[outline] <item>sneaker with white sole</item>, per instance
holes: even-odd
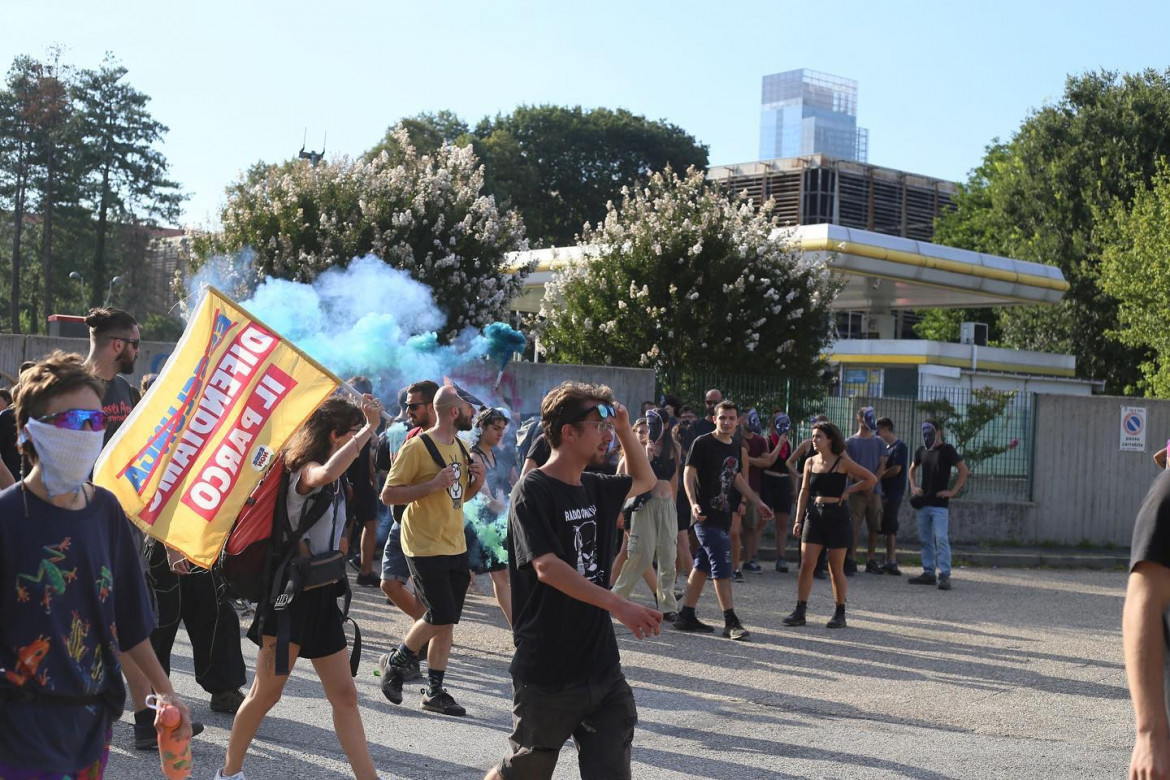
[[[245,780],[245,776],[242,771],[232,775],[222,775],[222,769],[216,771],[216,773],[213,780]]]

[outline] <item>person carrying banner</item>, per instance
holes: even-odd
[[[333,583],[296,592],[286,609],[288,633],[288,674],[277,673],[278,622],[272,605],[260,607],[248,637],[260,645],[253,684],[235,716],[222,769],[216,771],[215,780],[244,780],[242,766],[249,747],[264,717],[277,704],[297,658],[310,658],[332,709],[334,729],[357,780],[377,780],[379,776],[374,768],[358,706],[357,693],[346,652],[347,643],[337,602],[338,588]],[[344,493],[337,483],[372,437],[380,421],[381,405],[373,396],[364,395],[360,409],[347,399],[334,397],[325,401],[290,439],[284,449],[285,468],[290,472],[287,500],[287,522],[295,533],[307,505],[324,500],[330,504],[298,541],[300,555],[312,557],[344,549],[346,514]],[[343,555],[338,559],[340,578],[346,577]]]
[[[76,355],[56,353],[24,372],[14,406],[23,454],[32,466],[22,481],[0,493],[0,581],[5,595],[0,600],[0,778],[70,777],[100,780],[108,757],[113,723],[120,717],[125,701],[119,663],[131,658],[147,685],[180,710],[181,721],[176,738],[191,737],[189,709],[179,701],[149,642],[154,620],[130,522],[112,493],[87,481],[102,446],[105,417],[101,401],[105,388]]]
[[[421,706],[426,711],[462,717],[466,712],[443,687],[455,624],[460,620],[470,576],[464,528],[463,503],[479,492],[486,478],[482,462],[471,457],[456,432],[470,430],[475,410],[469,398],[453,385],[444,385],[434,396],[435,425],[404,443],[395,459],[380,497],[385,504],[407,504],[402,521],[401,543],[418,597],[426,608],[424,616],[413,624],[397,649],[379,659],[382,692],[393,704],[401,704],[403,682],[423,645],[429,643],[427,654],[428,676]]]

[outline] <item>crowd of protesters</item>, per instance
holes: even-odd
[[[803,627],[813,580],[828,575],[837,608],[827,627],[844,629],[848,577],[858,572],[858,547],[865,543],[865,573],[900,576],[895,550],[900,507],[909,489],[922,541],[923,572],[908,582],[951,589],[948,505],[969,474],[939,421],[924,421],[913,457],[890,421],[868,406],[858,411],[856,432],[848,438],[822,415],[811,420],[811,438],[794,443],[794,425],[783,409],[762,415],[711,389],[700,411],[671,395],[632,414],[605,386],[565,382],[545,395],[536,422],[521,426],[509,409],[487,405],[462,388],[421,376],[397,393],[399,416],[388,426],[370,380],[352,377],[358,400],[334,396],[314,412],[283,449],[288,486],[281,503],[299,553],[338,575],[282,592],[295,594],[281,609],[266,600],[252,607],[248,637],[259,647],[252,682],[246,694],[239,616],[218,571],[197,568],[160,542],[143,538],[111,494],[89,481],[97,455],[149,386],[130,387],[140,339],[137,322],[119,309],[96,309],[90,315],[91,350],[87,359],[59,353],[23,366],[12,395],[0,394],[0,476],[0,550],[0,778],[101,778],[128,686],[136,749],[156,747],[152,693],[181,710],[180,738],[200,732],[168,681],[170,652],[181,622],[191,636],[196,680],[209,693],[211,709],[235,714],[218,780],[242,780],[249,746],[301,657],[309,659],[325,690],[342,748],[358,780],[377,780],[360,715],[338,596],[349,593],[348,557],[356,586],[375,587],[411,621],[400,642],[378,659],[382,694],[401,705],[405,682],[426,675],[420,708],[450,717],[467,714],[447,687],[446,673],[468,590],[484,574],[513,637],[513,727],[507,754],[487,777],[550,777],[564,741],[576,741],[582,777],[628,778],[636,705],[620,667],[612,617],[641,639],[659,634],[664,623],[680,632],[715,633],[697,614],[708,579],[723,618],[722,637],[742,642],[751,636],[735,609],[733,587],[762,572],[760,548],[768,527],[774,531],[778,574],[796,562],[795,608],[782,625]],[[789,533],[800,540],[794,562],[788,550]]]

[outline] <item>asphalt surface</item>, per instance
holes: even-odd
[[[952,592],[907,584],[906,578],[860,574],[850,580],[848,629],[826,630],[833,604],[828,582],[815,581],[806,628],[785,628],[779,623],[795,602],[795,575],[766,572],[734,587],[737,612],[752,635],[748,643],[665,630],[658,638],[640,642],[616,623],[625,671],[635,691],[640,719],[633,750],[633,777],[657,779],[701,778],[778,780],[790,778],[1099,778],[1124,776],[1132,743],[1132,718],[1125,683],[1120,634],[1124,571],[956,568]],[[409,687],[402,707],[384,700],[374,672],[378,655],[398,641],[408,622],[371,589],[357,588],[352,612],[361,625],[366,646],[357,680],[364,724],[376,764],[385,778],[478,778],[505,752],[510,726],[510,636],[490,595],[470,594],[447,676],[447,687],[469,713],[464,719],[423,713]],[[249,780],[352,777],[333,732],[329,708],[309,663],[296,666],[283,698],[264,723],[243,767]],[[197,778],[211,778],[221,763],[232,718],[211,712],[191,673],[190,649],[181,631],[173,662],[173,680],[207,730],[193,741]],[[116,728],[107,777],[117,780],[160,777],[156,755],[132,749],[128,714]],[[575,754],[570,743],[563,749],[555,778],[578,777]],[[699,604],[699,617],[720,624],[713,592],[707,587]],[[244,638],[245,657],[252,669],[254,646]],[[479,578],[479,588],[490,594],[487,578]]]

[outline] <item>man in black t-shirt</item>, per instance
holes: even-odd
[[[723,400],[715,408],[716,432],[697,437],[691,447],[684,474],[684,480],[699,548],[687,585],[679,618],[672,626],[680,631],[712,632],[713,628],[697,619],[695,607],[708,578],[712,579],[725,622],[723,637],[745,641],[749,636],[734,611],[732,595],[732,556],[730,532],[734,513],[738,505],[735,493],[758,505],[761,522],[772,519],[773,513],[750,487],[742,472],[745,450],[741,442],[732,438],[738,424],[738,406]]]
[[[1165,777],[1170,775],[1170,636],[1167,626],[1167,613],[1170,608],[1170,472],[1162,471],[1155,480],[1138,513],[1132,537],[1130,567],[1123,617],[1123,646],[1136,727],[1135,741],[1131,759],[1130,777]]]
[[[914,496],[922,496],[922,506],[916,510],[920,538],[923,574],[907,580],[911,584],[937,585],[940,590],[951,590],[951,556],[949,540],[949,500],[960,492],[969,475],[969,470],[962,457],[953,446],[945,442],[942,421],[926,421],[921,427],[924,446],[917,449],[908,475]],[[957,468],[958,476],[954,486],[950,488],[951,470]],[[936,565],[938,572],[937,581],[935,573]]]
[[[566,381],[548,394],[542,404],[542,426],[553,453],[544,465],[528,472],[514,488],[510,498],[508,552],[513,608],[514,657],[510,667],[514,691],[512,752],[485,776],[490,780],[506,778],[551,778],[563,743],[572,736],[577,747],[582,778],[614,780],[631,777],[630,748],[637,716],[633,694],[621,671],[611,615],[625,624],[639,639],[659,634],[662,614],[619,597],[606,587],[615,550],[616,518],[626,498],[651,490],[656,481],[648,460],[630,426],[627,409],[614,403],[609,388]],[[587,464],[601,465],[615,432],[627,455],[630,475],[610,476],[584,472]]]

